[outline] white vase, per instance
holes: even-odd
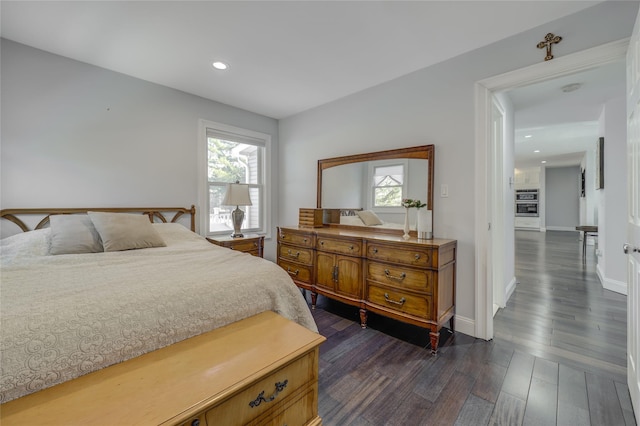
[[[404,239],[408,239],[410,238],[409,231],[409,208],[405,208],[405,216],[404,229],[404,233],[403,237]]]

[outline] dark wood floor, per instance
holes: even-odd
[[[427,331],[370,314],[368,330],[359,327],[357,309],[320,297],[314,315],[320,331],[327,339],[320,350],[319,411],[325,425],[607,425],[636,425],[626,384],[626,297],[602,289],[595,273],[594,246],[588,246],[587,262],[583,263],[577,233],[569,232],[538,233],[518,231],[516,239],[516,275],[520,282],[506,307],[498,312],[494,320],[495,338],[488,342],[457,333],[453,336],[443,329],[438,357],[429,356]]]

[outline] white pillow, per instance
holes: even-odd
[[[105,253],[106,252],[166,246],[165,242],[154,228],[146,215],[136,214],[101,212],[87,212],[101,238]]]
[[[356,212],[359,217],[366,226],[371,226],[382,225],[383,223],[382,221],[373,211],[369,210],[365,210],[363,211],[358,211]]]
[[[100,237],[90,218],[85,214],[61,214],[57,215],[51,215],[49,219],[51,230],[51,235],[49,252],[53,255],[64,254],[94,253],[103,251],[103,245]]]

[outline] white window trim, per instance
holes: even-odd
[[[208,205],[209,201],[208,168],[207,164],[208,158],[207,129],[234,134],[255,139],[263,140],[265,144],[264,197],[263,220],[264,228],[259,234],[264,235],[267,239],[271,237],[271,173],[272,166],[271,157],[271,135],[203,119],[199,119],[198,127],[197,158],[198,163],[197,174],[198,178],[197,189],[197,202],[198,210],[197,217],[198,233],[203,236],[206,236],[207,230],[207,215],[203,213],[208,211]]]
[[[409,168],[409,163],[407,159],[392,159],[388,160],[377,160],[374,162],[369,162],[367,174],[367,208],[375,212],[388,213],[398,213],[404,212],[404,207],[375,207],[373,197],[373,189],[372,185],[374,170],[377,167],[385,166],[402,165],[404,175],[402,188],[403,198],[405,198],[405,194],[407,194],[408,188]]]

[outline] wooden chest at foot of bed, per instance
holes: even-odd
[[[106,425],[133,424],[202,426],[207,425],[250,425],[272,424],[321,425],[317,410],[318,388],[318,348],[325,338],[272,312],[265,312],[249,318],[61,384],[0,405],[0,422],[3,426],[59,424]]]

